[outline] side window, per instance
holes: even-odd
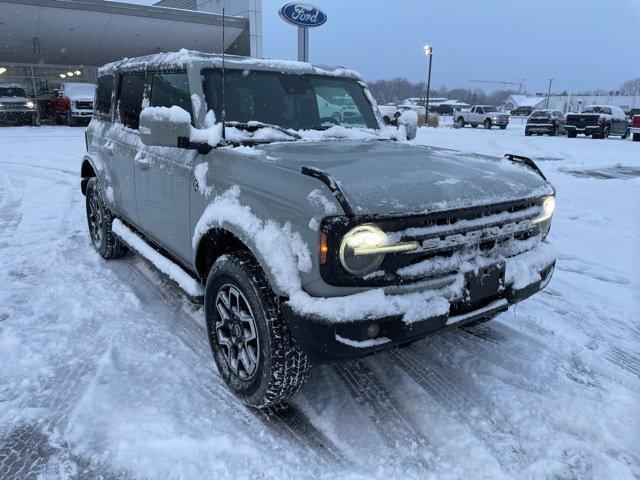
[[[612,113],[611,109],[609,108],[603,108],[602,111],[603,114],[606,114],[611,115]]]
[[[111,102],[114,79],[114,75],[107,75],[100,77],[97,81],[96,94],[95,111],[105,115],[109,115],[111,108]]]
[[[145,85],[145,74],[141,73],[128,73],[122,75],[119,88],[118,103],[118,108],[120,121],[126,126],[137,131],[139,124],[139,115],[142,108],[142,102]]]
[[[178,106],[185,110],[193,117],[192,104],[187,74],[185,73],[157,73],[152,75],[150,102],[151,106],[158,106],[165,107]]]
[[[476,111],[476,113],[482,114],[484,113],[484,109],[482,107],[478,107]]]

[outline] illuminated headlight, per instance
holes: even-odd
[[[354,228],[347,233],[341,242],[339,254],[341,263],[345,270],[351,274],[361,276],[374,271],[382,264],[386,254],[407,252],[419,248],[419,244],[415,241],[410,242],[398,243],[390,245],[386,233],[374,225],[366,224]]]
[[[495,121],[497,121],[499,119],[498,116],[494,116],[491,118]]]
[[[27,101],[26,104],[27,107],[30,108],[34,108],[35,106],[34,102],[30,101]]]
[[[539,225],[539,230],[543,237],[546,237],[549,232],[551,224],[551,220],[553,213],[555,209],[555,196],[549,196],[544,199],[542,206],[542,211],[541,215],[533,219],[533,223]]]
[[[361,225],[350,230],[344,237],[340,246],[340,261],[347,272],[356,275],[364,275],[373,271],[381,265],[384,259],[385,255],[380,253],[376,254],[362,254],[365,252],[388,245],[388,237],[382,230],[373,225]]]

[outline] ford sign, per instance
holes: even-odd
[[[326,14],[322,11],[311,5],[300,3],[289,3],[282,6],[279,11],[280,16],[287,22],[297,26],[305,28],[321,26],[326,22],[327,18]]]

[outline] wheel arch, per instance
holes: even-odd
[[[80,171],[81,183],[81,190],[83,195],[86,195],[87,184],[90,178],[95,177],[99,177],[99,173],[103,170],[103,165],[101,161],[97,158],[91,155],[85,155],[83,158]]]
[[[226,254],[238,251],[246,252],[252,256],[261,268],[267,279],[272,289],[277,295],[284,296],[285,292],[280,291],[274,275],[268,265],[259,253],[253,242],[240,232],[235,230],[232,226],[223,227],[212,227],[199,240],[195,250],[194,263],[195,270],[198,277],[204,284],[213,265],[217,259]]]

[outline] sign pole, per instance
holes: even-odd
[[[309,29],[306,27],[298,27],[298,61],[307,62],[309,61]]]

